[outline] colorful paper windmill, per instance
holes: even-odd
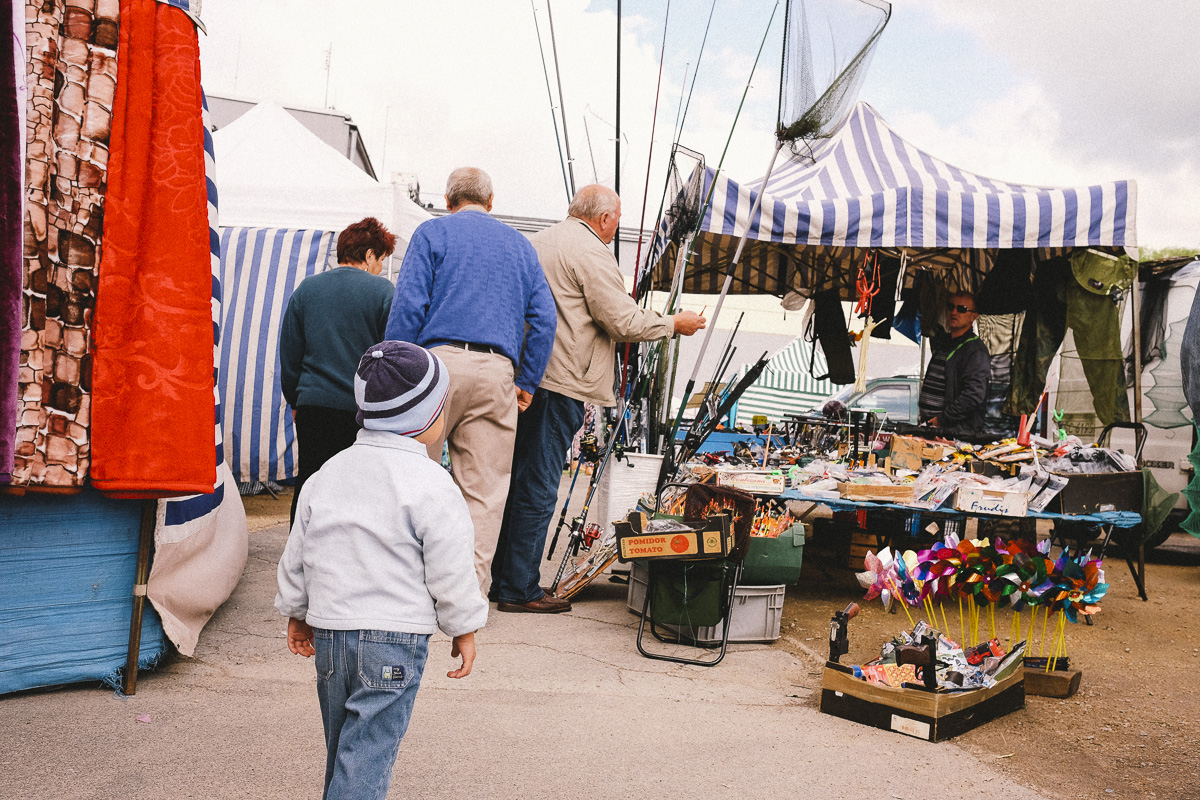
[[[896,585],[896,568],[889,548],[885,548],[877,555],[869,550],[864,559],[865,571],[855,574],[860,585],[867,590],[864,600],[868,601],[880,597],[885,611],[890,611],[893,600],[892,588]]]

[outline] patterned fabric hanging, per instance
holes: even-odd
[[[114,103],[110,168],[94,330],[92,432],[93,448],[92,485],[115,497],[158,497],[212,491],[217,473],[214,457],[212,282],[197,32],[191,19],[177,8],[150,0],[121,0],[120,78]]]
[[[23,252],[21,235],[24,210],[24,164],[26,84],[23,0],[0,0],[0,484],[10,480],[14,454],[17,410],[17,391],[22,319]]]
[[[90,459],[90,335],[101,240],[112,111],[117,73],[118,8],[115,0],[101,0],[91,9],[45,0],[31,0],[24,5],[28,54],[28,136],[23,319],[19,379],[19,411],[12,481],[14,487],[64,491],[77,491],[86,480]]]

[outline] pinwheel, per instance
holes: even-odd
[[[1071,583],[1062,602],[1066,617],[1073,623],[1078,623],[1077,613],[1087,616],[1100,610],[1095,604],[1107,594],[1108,584],[1100,582],[1101,574],[1098,561],[1092,560],[1081,567],[1072,561],[1064,571],[1064,575],[1069,577]]]
[[[880,597],[885,611],[890,611],[893,599],[892,588],[895,584],[894,576],[895,568],[888,548],[884,548],[878,556],[873,551],[868,551],[864,559],[865,572],[856,573],[856,578],[862,587],[868,591],[863,599],[869,601]],[[887,563],[880,557],[886,555]]]

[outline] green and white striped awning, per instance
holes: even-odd
[[[816,380],[812,374],[823,375],[827,372],[825,357],[818,347],[813,360],[813,345],[798,337],[769,360],[767,367],[756,383],[749,387],[739,400],[736,409],[736,424],[749,428],[755,415],[765,415],[770,422],[778,422],[786,415],[807,412],[834,392],[835,388],[829,380]],[[742,375],[749,369],[748,365],[742,368]]]

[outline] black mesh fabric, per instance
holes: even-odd
[[[890,17],[891,4],[880,0],[792,0],[787,9],[777,134],[778,140],[789,144],[793,155],[806,155],[806,140],[827,136],[849,111],[856,99],[877,42]]]

